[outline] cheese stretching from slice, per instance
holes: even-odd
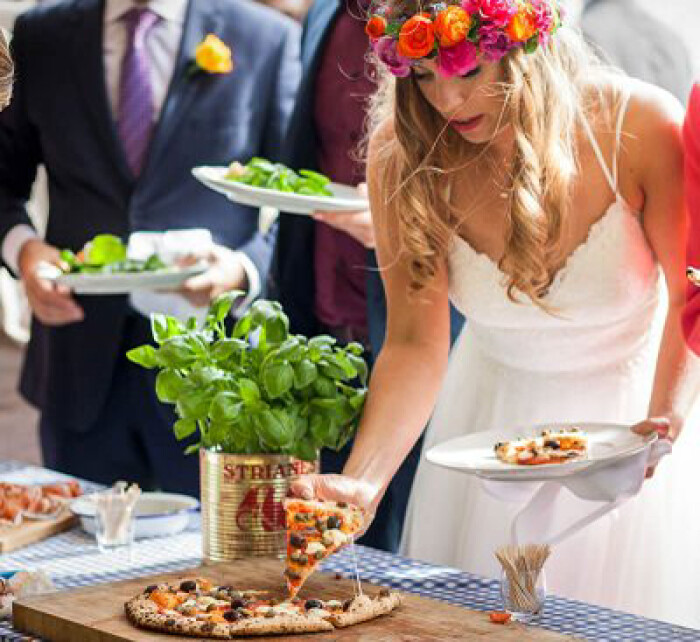
[[[520,439],[507,442],[497,443],[494,448],[497,458],[505,463],[517,465],[535,465],[563,463],[584,458],[588,451],[588,437],[584,432],[576,428],[564,430],[545,430],[539,437]]]

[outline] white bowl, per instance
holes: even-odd
[[[135,538],[144,538],[164,536],[177,534],[185,529],[189,522],[191,513],[199,507],[199,501],[193,498],[185,495],[158,492],[143,492],[137,501],[135,508]],[[91,534],[95,534],[95,507],[90,494],[75,499],[71,504],[71,511],[80,518],[81,525],[84,530]]]

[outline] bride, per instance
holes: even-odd
[[[555,0],[470,0],[447,2],[410,1],[377,2],[367,29],[385,72],[374,108],[367,174],[379,256],[388,302],[388,328],[353,451],[342,476],[305,477],[292,490],[300,496],[344,500],[375,507],[395,471],[432,414],[425,446],[477,431],[495,430],[506,439],[516,427],[552,422],[624,422],[643,435],[654,431],[673,442],[679,435],[687,412],[681,398],[687,355],[679,326],[684,292],[685,219],[683,201],[680,105],[665,91],[614,74],[595,62],[576,33],[561,27]],[[640,496],[557,548],[547,566],[547,580],[553,593],[649,615],[659,614],[678,596],[665,563],[665,550],[672,540],[669,490],[648,481]],[[499,572],[492,551],[505,541],[516,508],[487,496],[476,479],[422,463],[417,476],[403,544],[407,555],[492,576]],[[448,364],[448,296],[469,320]],[[551,516],[565,523],[585,509],[579,499],[561,490]],[[670,463],[663,463],[656,477],[663,478]]]

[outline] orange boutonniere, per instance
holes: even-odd
[[[195,51],[194,69],[210,74],[227,74],[233,71],[235,66],[232,56],[232,50],[222,40],[215,35],[209,33],[202,42],[197,47]]]

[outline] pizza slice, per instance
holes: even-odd
[[[307,579],[316,569],[321,562],[350,542],[362,528],[365,522],[365,512],[360,508],[340,502],[328,502],[291,499],[285,502],[287,533],[287,551],[285,575],[290,596],[295,597]]]
[[[588,436],[578,428],[568,428],[560,430],[545,430],[539,437],[519,439],[510,441],[497,443],[494,448],[497,458],[505,463],[516,465],[538,465],[564,463],[584,458],[588,452]]]

